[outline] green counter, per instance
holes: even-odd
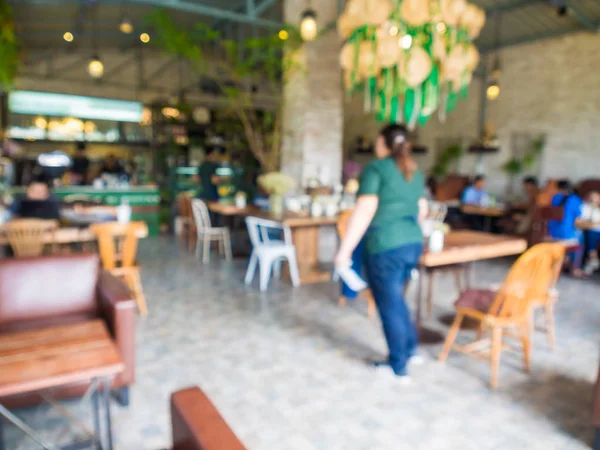
[[[150,236],[154,236],[158,235],[160,222],[159,215],[159,208],[161,199],[159,189],[153,186],[134,186],[127,188],[105,188],[99,189],[89,186],[67,186],[53,189],[53,193],[60,199],[66,201],[79,199],[84,200],[96,201],[109,206],[118,206],[121,202],[121,198],[126,198],[129,204],[132,208],[132,220],[136,220],[145,221],[148,226]],[[12,188],[12,195],[24,195],[24,188],[20,187]]]

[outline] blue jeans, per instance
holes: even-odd
[[[365,256],[365,249],[364,238],[362,239],[354,251],[352,255],[352,269],[358,274],[362,276]],[[341,292],[342,296],[350,300],[357,299],[358,293],[349,287],[342,281],[342,285]]]
[[[412,270],[416,267],[424,246],[420,243],[405,245],[392,250],[367,256],[367,273],[373,295],[378,308],[389,350],[389,364],[397,375],[405,375],[407,362],[416,351],[418,343],[418,335],[404,298],[404,288]]]

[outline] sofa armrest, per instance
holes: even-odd
[[[207,396],[197,387],[192,387],[173,393],[171,397],[171,412],[173,439],[173,450],[245,450],[245,447],[229,427]]]
[[[125,365],[125,370],[115,379],[115,385],[120,387],[130,385],[135,380],[135,334],[136,304],[129,289],[122,281],[106,271],[100,271],[97,289],[97,295],[100,316],[106,321],[109,330],[115,341]]]

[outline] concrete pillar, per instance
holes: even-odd
[[[334,27],[329,31],[319,36],[315,41],[306,43],[293,56],[296,63],[283,91],[284,99],[282,166],[282,171],[303,182],[314,176],[323,176],[329,185],[341,182],[343,127],[343,93],[339,60],[341,41]],[[329,24],[336,21],[338,14],[338,0],[322,0],[310,2],[306,0],[284,0],[284,21],[299,27],[301,14],[309,4],[316,11],[319,30],[323,30]]]

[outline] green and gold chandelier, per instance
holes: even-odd
[[[350,93],[363,92],[365,110],[374,112],[378,121],[395,122],[406,122],[412,129],[418,124],[423,125],[437,109],[442,119],[455,108],[460,95],[465,96],[474,71],[479,61],[479,54],[473,43],[485,24],[485,14],[482,9],[464,0],[349,0],[338,21],[338,31],[346,41],[341,51],[340,59],[344,74],[345,89]]]

